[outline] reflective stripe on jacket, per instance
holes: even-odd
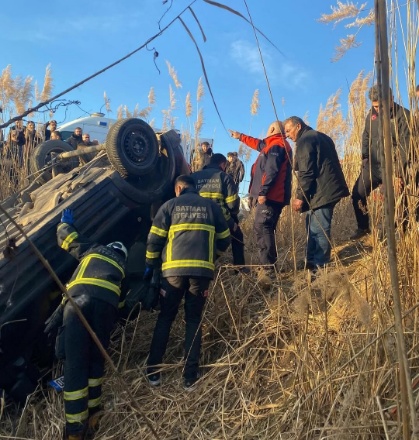
[[[203,170],[196,172],[191,175],[195,182],[196,187],[201,197],[208,198],[214,201],[219,205],[228,224],[231,222],[231,216],[235,216],[238,214],[240,206],[240,199],[237,193],[237,188],[231,176],[222,171],[217,165],[210,165],[212,164],[206,166]]]
[[[147,243],[146,262],[157,267],[162,260],[162,277],[177,276],[191,276],[213,278],[216,255],[225,251],[230,243],[230,233],[220,207],[211,201],[198,195],[195,189],[187,188],[179,196],[163,204],[157,213],[149,233]]]
[[[68,252],[74,257],[80,260],[80,263],[74,272],[72,277],[67,285],[67,290],[72,297],[76,297],[83,294],[87,294],[93,297],[107,302],[117,307],[119,302],[124,300],[121,296],[121,284],[122,280],[125,276],[125,259],[117,252],[110,247],[92,243],[87,239],[79,234],[73,226],[66,223],[60,223],[57,228],[57,240],[60,247]]]

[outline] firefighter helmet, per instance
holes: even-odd
[[[126,260],[128,255],[128,251],[127,249],[122,242],[117,241],[108,244],[107,247],[110,247],[122,254],[123,254],[125,258]]]

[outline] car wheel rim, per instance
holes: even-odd
[[[123,146],[124,152],[127,158],[132,162],[136,164],[142,164],[147,161],[150,157],[148,156],[150,155],[149,140],[143,136],[142,131],[138,130],[130,130],[125,136],[123,142]]]

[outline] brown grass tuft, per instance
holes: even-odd
[[[257,88],[254,92],[252,99],[250,110],[252,116],[256,115],[258,112],[260,107],[259,98],[259,91]]]
[[[185,99],[185,113],[187,118],[191,117],[193,110],[191,99],[191,94],[192,93],[188,92]]]
[[[197,94],[196,96],[197,102],[200,102],[203,97],[205,93],[205,89],[203,84],[202,77],[200,77],[198,83],[197,90]]]
[[[51,93],[53,88],[53,81],[51,72],[51,68],[50,63],[48,66],[47,64],[44,80],[43,88],[40,96],[40,100],[42,101],[46,101],[51,97]]]
[[[172,79],[174,83],[176,88],[182,88],[182,85],[178,78],[177,73],[175,70],[167,60],[166,63],[168,68],[169,74]]]
[[[332,12],[329,14],[323,14],[319,20],[322,23],[329,23],[333,22],[336,24],[345,19],[351,17],[355,17],[366,8],[367,3],[362,4],[359,8],[351,2],[348,1],[345,3],[337,1],[337,7],[331,5]]]

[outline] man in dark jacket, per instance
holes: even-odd
[[[51,120],[46,123],[43,128],[44,132],[44,137],[45,141],[50,140],[51,138],[51,133],[57,130],[57,124],[56,120]]]
[[[85,147],[93,146],[98,145],[98,141],[94,140],[95,141],[91,141],[90,136],[88,133],[83,133],[82,136],[82,141],[77,144],[77,149],[79,149]],[[95,157],[97,153],[86,153],[84,154],[79,156],[79,161],[80,165],[84,165],[89,162]]]
[[[225,219],[229,227],[232,238],[231,246],[232,244],[233,264],[237,266],[245,266],[243,234],[239,225],[238,215],[240,207],[240,199],[237,193],[237,188],[231,177],[225,172],[227,161],[226,157],[219,153],[215,153],[211,158],[210,162],[203,170],[196,172],[191,175],[195,182],[196,188],[201,196],[215,201],[221,207]],[[243,272],[248,272],[248,268],[241,267],[239,270]]]
[[[352,201],[357,223],[357,229],[351,237],[351,240],[358,240],[370,232],[368,211],[367,208],[367,198],[371,192],[373,190],[383,183],[382,179],[380,151],[382,144],[380,141],[379,120],[379,110],[380,106],[379,89],[375,84],[369,91],[369,97],[372,103],[372,107],[366,117],[364,130],[362,138],[362,167],[361,172],[352,190]],[[409,126],[410,112],[398,104],[394,102],[391,95],[391,104],[390,111],[392,144],[394,155],[394,168],[395,176],[394,183],[396,192],[399,193],[402,189],[404,185],[404,175],[407,163],[407,154],[409,150],[410,133]]]
[[[121,282],[125,275],[125,264],[127,256],[127,250],[121,242],[113,242],[106,246],[93,243],[81,236],[73,226],[74,220],[72,211],[68,209],[64,212],[57,229],[57,240],[60,247],[81,261],[67,285],[68,294],[73,298],[105,349],[109,346],[110,335],[117,317],[118,307],[121,301]],[[71,440],[81,440],[89,422],[96,419],[95,414],[101,409],[101,386],[104,374],[104,358],[88,332],[81,322],[72,304],[68,301],[65,306],[63,319],[65,354],[64,371],[64,400],[66,423],[66,439]]]
[[[244,165],[242,161],[238,157],[238,152],[229,152],[227,155],[227,160],[228,160],[225,172],[230,175],[233,179],[233,180],[237,187],[237,192],[239,189],[239,185],[243,180],[245,172]]]
[[[198,195],[194,182],[190,176],[182,175],[177,178],[175,184],[176,197],[163,204],[157,213],[150,231],[147,242],[145,280],[150,279],[153,271],[162,261],[162,283],[160,293],[161,310],[158,317],[151,344],[147,370],[149,383],[153,386],[158,386],[160,382],[159,364],[161,364],[167,345],[172,324],[177,314],[182,298],[185,298],[185,319],[186,323],[185,340],[185,354],[184,383],[185,389],[192,389],[199,376],[198,372],[201,344],[201,318],[208,293],[209,284],[214,275],[216,257],[226,250],[230,243],[230,233],[221,210],[214,202]]]
[[[330,260],[331,248],[330,238],[332,218],[334,207],[342,198],[348,196],[349,192],[339,160],[333,140],[328,136],[307,126],[301,118],[293,116],[285,120],[284,124],[286,136],[296,143],[295,160],[295,167],[298,174],[298,186],[295,199],[292,204],[293,210],[297,212],[308,212],[306,218],[306,225],[308,235],[306,253],[306,268],[314,270],[327,264]]]
[[[267,274],[271,276],[275,274],[273,266],[277,260],[277,255],[275,239],[275,229],[283,207],[290,203],[291,193],[291,173],[292,153],[291,148],[285,138],[283,125],[281,121],[274,121],[269,127],[266,138],[262,140],[251,137],[235,131],[229,130],[232,137],[239,140],[253,149],[260,152],[256,161],[252,166],[249,192],[252,199],[252,204],[256,206],[254,229],[259,250],[260,263],[267,266]]]
[[[213,156],[213,151],[211,145],[206,141],[205,141],[201,143],[201,148],[196,150],[195,153],[194,157],[193,157],[191,166],[192,172],[194,172],[202,170],[205,166],[209,164],[212,154]]]
[[[72,135],[68,138],[65,141],[70,144],[73,148],[75,150],[76,150],[79,143],[82,143],[83,139],[82,138],[82,128],[80,127],[76,127]]]

